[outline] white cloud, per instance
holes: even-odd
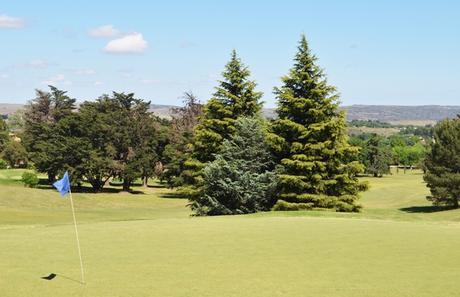
[[[79,70],[75,70],[75,74],[80,75],[86,76],[91,75],[97,74],[96,73],[96,71],[92,69],[77,69]]]
[[[7,74],[1,74],[0,77],[1,79],[5,79],[9,78],[9,75]]]
[[[112,40],[106,45],[104,50],[108,53],[119,54],[139,54],[144,52],[148,48],[148,44],[141,33],[133,33],[122,37]]]
[[[52,86],[59,85],[70,85],[72,84],[71,81],[67,80],[63,74],[59,74],[57,75],[52,77],[42,82],[43,84],[48,85],[54,85]]]
[[[89,35],[93,37],[100,38],[111,37],[115,37],[119,35],[120,33],[120,31],[114,28],[113,25],[105,25],[97,28],[92,29],[89,31]]]
[[[95,81],[93,85],[96,86],[101,86],[103,83],[100,81]]]
[[[6,15],[2,14],[4,15],[0,15],[0,28],[8,28],[10,29],[21,28],[25,26],[25,23],[23,19]]]

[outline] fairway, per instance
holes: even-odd
[[[360,214],[344,214],[329,212],[274,212],[243,216],[190,218],[185,200],[174,198],[171,191],[152,184],[150,188],[135,188],[144,194],[112,193],[93,194],[76,192],[75,199],[83,254],[87,277],[87,286],[81,286],[77,281],[79,277],[79,266],[68,200],[59,198],[58,192],[47,189],[25,189],[16,181],[20,174],[13,171],[0,171],[0,246],[0,296],[250,296],[325,296],[330,297],[383,296],[458,296],[458,278],[460,263],[459,211],[435,211],[425,199],[427,192],[419,172],[400,174],[377,179],[369,178],[371,190],[364,194],[362,201],[364,208]],[[39,278],[52,272],[59,274],[53,281],[45,281]]]

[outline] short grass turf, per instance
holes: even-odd
[[[55,191],[42,189],[26,189],[14,181],[13,173],[0,171],[3,181],[0,187],[0,296],[243,296],[323,296],[327,297],[370,296],[450,296],[460,296],[458,277],[460,273],[460,224],[456,222],[460,215],[458,210],[435,212],[425,199],[427,193],[419,173],[400,174],[378,179],[369,179],[372,189],[362,196],[363,212],[359,214],[339,214],[327,212],[280,212],[243,216],[197,218],[190,217],[184,200],[168,198],[174,194],[165,189],[154,187],[142,190],[145,194],[110,193],[94,194],[78,193],[74,195],[87,280],[86,286],[78,284],[80,273],[68,200],[60,198]],[[53,281],[46,281],[39,278],[52,272],[59,274]]]

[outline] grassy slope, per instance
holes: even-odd
[[[361,214],[340,214],[325,212],[268,213],[249,216],[190,218],[184,200],[159,198],[168,193],[163,189],[149,188],[144,195],[120,194],[75,194],[88,284],[84,287],[71,280],[79,278],[79,268],[67,199],[59,199],[54,191],[24,189],[14,182],[13,172],[0,172],[0,231],[0,296],[249,296],[325,296],[329,297],[390,296],[456,296],[460,261],[460,224],[455,222],[460,215],[459,211],[430,212],[424,197],[427,193],[418,174],[400,175],[371,180],[372,190],[365,194],[362,203],[366,207]],[[61,276],[50,282],[42,281],[39,276],[54,272]],[[418,213],[409,213],[400,209],[422,205]]]
[[[88,193],[74,193],[75,205],[78,211],[78,221],[83,222],[122,220],[136,220],[181,217],[188,217],[189,212],[183,199],[158,199],[160,198],[170,196],[171,190],[154,186],[147,188],[135,188],[143,193],[139,194],[119,193],[102,193],[98,194]],[[23,224],[27,225],[36,224],[69,224],[70,208],[68,199],[61,199],[58,193],[50,188],[40,189],[23,188],[20,181],[23,170],[0,170],[0,225],[10,225]],[[115,190],[113,187],[107,190]]]

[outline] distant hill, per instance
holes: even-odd
[[[348,120],[377,120],[385,122],[406,121],[438,121],[447,118],[453,118],[460,113],[460,106],[447,106],[433,105],[411,106],[381,105],[352,105],[342,107],[347,110],[347,116]]]
[[[383,122],[387,122],[396,123],[394,122],[404,123],[421,124],[435,122],[443,119],[456,117],[457,114],[460,114],[460,106],[446,106],[434,105],[412,106],[382,105],[353,105],[341,107],[347,111],[347,120],[378,120]],[[163,105],[151,104],[150,111],[162,117],[170,117],[172,108],[177,107],[172,105]],[[24,106],[20,104],[4,104],[0,103],[0,115],[9,115]],[[263,109],[263,114],[268,118],[276,118],[276,113],[274,108]]]
[[[13,113],[19,109],[23,107],[23,105],[21,104],[12,104],[0,103],[0,116],[3,115],[8,115],[12,113]]]

